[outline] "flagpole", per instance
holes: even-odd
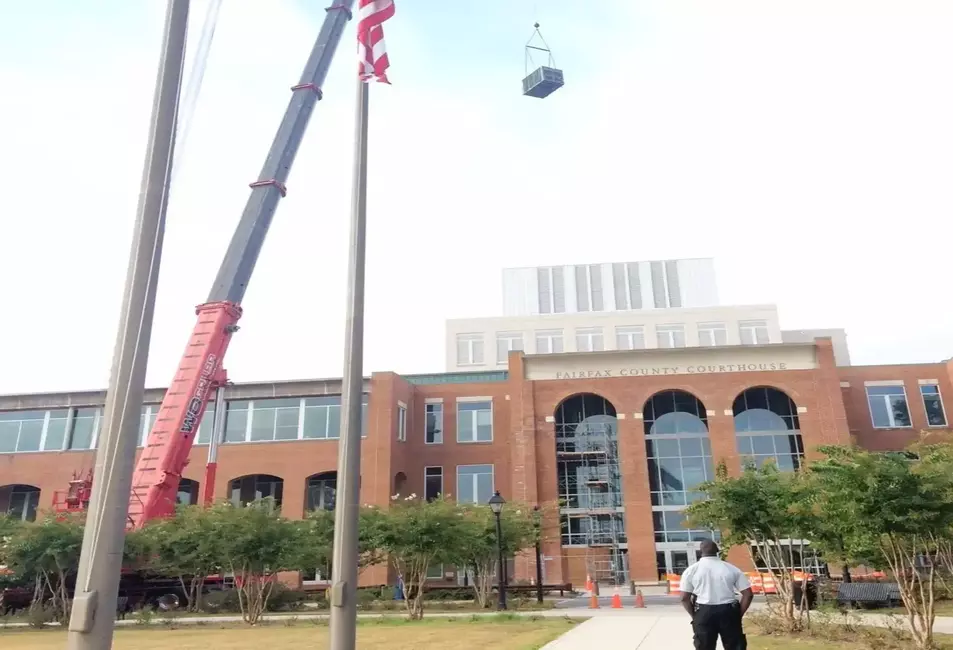
[[[365,272],[367,153],[369,85],[358,77],[350,245],[349,254],[344,368],[342,394],[342,409],[346,414],[339,449],[330,603],[330,650],[356,650],[358,555],[358,535],[362,405],[363,389],[364,287]]]

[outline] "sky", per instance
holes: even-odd
[[[716,259],[720,297],[725,304],[778,304],[783,328],[845,327],[856,364],[935,362],[952,356],[953,301],[944,298],[949,270],[953,176],[953,4],[947,0],[610,0],[582,4],[577,0],[397,0],[397,15],[385,25],[392,85],[371,87],[370,118],[365,371],[443,372],[445,318],[501,315],[501,270],[506,267],[712,256]],[[6,9],[0,27],[0,175],[5,191],[0,220],[0,277],[5,278],[0,326],[0,394],[104,388],[108,381],[137,204],[165,3],[156,0],[34,0]],[[195,320],[193,307],[204,300],[319,27],[327,3],[310,0],[224,0],[199,101],[180,151],[169,210],[146,385],[163,386],[171,379]],[[356,73],[353,21],[337,54],[243,303],[245,312],[225,364],[233,382],[341,376]],[[544,101],[521,96],[525,46],[537,20],[567,84]],[[198,37],[208,0],[194,0],[191,33]]]

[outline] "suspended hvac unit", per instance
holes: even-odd
[[[539,31],[539,23],[534,24],[535,31],[525,47],[525,66],[523,84],[523,94],[530,97],[545,98],[564,85],[563,71],[557,68],[551,51]],[[539,65],[539,59],[545,59],[545,64]],[[541,45],[534,45],[534,41],[538,41]]]

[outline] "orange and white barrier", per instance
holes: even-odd
[[[682,592],[680,590],[680,585],[681,577],[676,574],[668,574],[664,577],[668,583],[668,593],[674,595],[678,595]]]
[[[746,574],[754,594],[767,594],[772,595],[778,593],[776,581],[773,575],[767,572],[750,572]],[[793,571],[791,575],[793,582],[801,582],[813,580],[813,576],[807,573],[798,571]]]

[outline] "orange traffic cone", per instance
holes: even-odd
[[[622,609],[622,603],[618,588],[617,587],[611,601],[611,607],[614,609]]]
[[[593,591],[593,584],[591,578],[591,577],[588,573],[586,577],[585,588],[587,592],[592,593]]]
[[[593,591],[590,596],[590,600],[589,609],[600,609],[599,599],[598,595]]]
[[[646,607],[643,595],[641,590],[637,590],[635,604],[635,608],[644,608]]]

